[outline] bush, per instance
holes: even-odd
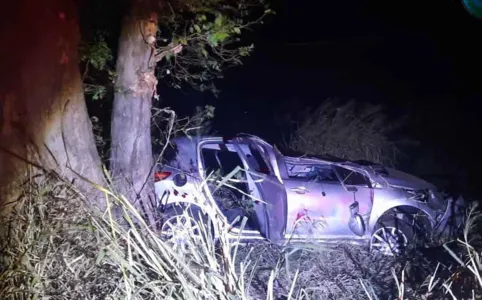
[[[299,124],[289,140],[288,147],[298,152],[313,155],[332,155],[351,160],[366,160],[379,163],[394,164],[401,153],[399,146],[401,141],[393,141],[394,133],[402,124],[401,120],[387,120],[381,106],[367,103],[359,104],[353,100],[344,103],[332,99],[328,99],[320,104],[314,111],[305,113],[303,117],[303,121]]]

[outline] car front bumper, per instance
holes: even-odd
[[[442,242],[458,237],[462,233],[464,229],[467,217],[467,210],[468,206],[465,200],[461,195],[456,199],[451,197],[447,199],[447,206],[445,211],[437,221],[437,225],[434,229],[435,238]]]

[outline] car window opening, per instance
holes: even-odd
[[[247,217],[247,222],[244,228],[246,230],[257,230],[258,228],[256,220],[256,216],[254,212],[252,199],[248,196],[249,192],[248,185],[246,181],[246,176],[243,163],[238,153],[224,148],[223,150],[202,148],[201,152],[206,177],[212,173],[217,182],[223,177],[228,175],[237,168],[241,169],[233,177],[237,182],[229,181],[229,186],[225,185],[215,191],[215,184],[212,185],[212,189],[213,197],[220,209],[231,224],[239,215],[242,218],[233,226],[239,228],[243,217]]]
[[[269,166],[269,165],[266,160],[267,159],[260,151],[253,146],[251,144],[249,148],[253,156],[256,160],[258,164],[258,168],[256,170],[267,175],[270,175],[271,173]]]
[[[336,170],[339,174],[341,178],[341,179],[345,185],[359,186],[370,187],[370,185],[369,181],[366,176],[362,174],[339,166],[335,166]]]
[[[340,183],[335,173],[330,165],[325,166],[293,166],[290,170],[290,178],[298,178],[317,182]]]

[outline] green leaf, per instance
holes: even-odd
[[[211,34],[207,36],[207,38],[209,43],[212,47],[216,47],[218,46],[218,42],[214,34]]]
[[[249,55],[253,49],[254,47],[253,43],[252,45],[248,46],[242,47],[239,48],[239,54],[242,56],[249,56]]]
[[[203,48],[202,47],[201,52],[206,59],[208,56],[208,52]]]
[[[232,30],[237,34],[241,34],[241,31],[239,27],[236,27]]]
[[[194,23],[194,28],[198,34],[199,33],[201,32],[201,29],[199,25],[195,24]]]
[[[211,43],[213,46],[217,46],[219,42],[223,42],[225,40],[229,37],[229,34],[226,32],[217,32],[212,35],[211,35],[210,39]]]
[[[215,23],[216,27],[221,27],[223,23],[224,19],[223,15],[219,14],[218,14],[215,20]]]

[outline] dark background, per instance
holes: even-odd
[[[252,133],[279,144],[293,126],[283,117],[288,113],[294,115],[301,110],[316,106],[329,97],[383,104],[390,115],[394,117],[409,115],[408,125],[402,133],[420,142],[418,146],[407,150],[409,158],[401,162],[398,168],[411,172],[441,185],[448,186],[476,197],[480,195],[478,177],[481,162],[479,102],[482,98],[481,70],[482,62],[482,22],[471,16],[458,0],[388,1],[352,1],[279,0],[272,3],[277,14],[246,36],[245,43],[255,43],[255,53],[244,61],[244,65],[225,71],[225,79],[215,83],[222,91],[218,98],[209,93],[195,92],[188,88],[178,91],[160,86],[161,106],[168,106],[185,115],[192,114],[196,106],[210,104],[216,107],[214,127],[221,135],[242,132]]]

